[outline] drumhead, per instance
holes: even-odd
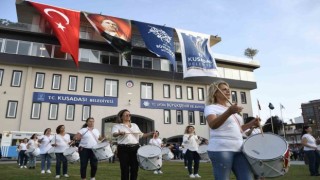
[[[264,133],[263,135],[261,134],[256,134],[251,136],[244,142],[243,147],[243,153],[253,159],[266,160],[278,159],[279,157],[284,155],[288,149],[288,145],[286,141],[281,137],[277,135],[269,133]]]
[[[139,156],[151,158],[149,157],[155,157],[160,155],[161,153],[161,148],[157,146],[153,145],[147,145],[143,146],[139,148],[137,153]]]
[[[200,145],[197,152],[200,154],[207,153],[208,145],[204,144],[202,145]]]
[[[47,153],[50,154],[51,153],[55,153],[55,147],[51,147],[48,151]]]
[[[66,149],[63,154],[65,156],[69,155],[74,153],[77,149],[76,147],[70,147]]]
[[[110,144],[107,142],[101,142],[103,143],[99,143],[92,147],[92,149],[99,149],[107,146]]]
[[[165,147],[164,146],[161,150],[162,155],[167,154],[170,152],[171,152],[169,148]]]

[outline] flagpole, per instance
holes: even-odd
[[[270,114],[271,120],[272,132],[274,135],[274,128],[272,115],[271,111],[272,111],[270,108]]]
[[[280,109],[282,121],[283,135],[285,140],[286,139],[286,135],[285,131],[284,122],[282,111],[282,107],[283,107],[281,103],[280,104]]]

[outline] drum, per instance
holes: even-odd
[[[26,151],[25,153],[29,158],[31,153],[33,156],[39,156],[40,154],[40,149],[38,148],[30,148],[27,150]]]
[[[63,154],[66,158],[69,161],[67,162],[73,163],[77,162],[80,158],[79,153],[77,151],[77,147],[70,147],[66,149]]]
[[[156,170],[162,167],[162,157],[161,148],[157,146],[153,145],[146,145],[139,148],[137,153],[137,157],[139,164],[140,168],[144,169],[145,170]]]
[[[30,147],[30,148],[25,151],[25,154],[29,157],[30,157],[30,153],[32,153],[35,149]]]
[[[281,137],[277,135],[269,133],[257,134],[253,135],[246,139],[243,145],[243,152],[248,160],[255,174],[264,177],[274,177],[281,176],[288,172],[290,161],[290,159],[288,147],[288,143]]]
[[[51,147],[47,152],[50,157],[54,159],[56,158],[55,153],[55,147]]]
[[[109,143],[107,142],[101,142],[103,143],[99,143],[92,148],[93,151],[95,155],[98,160],[104,160],[110,158],[114,155],[112,151]]]
[[[161,149],[162,159],[165,160],[170,160],[174,158],[174,155],[168,147],[164,147]]]
[[[202,145],[200,145],[197,152],[198,152],[199,155],[201,160],[209,160],[208,151],[207,153],[208,145],[204,144]]]

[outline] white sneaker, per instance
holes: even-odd
[[[43,170],[41,170],[41,174],[45,174],[45,171]]]
[[[64,177],[69,177],[69,175],[68,174],[64,174]]]
[[[157,169],[155,172],[154,170],[154,174],[158,174],[158,173]]]
[[[46,173],[51,174],[51,171],[49,170],[47,170]]]
[[[60,175],[56,175],[55,178],[58,179],[60,178]]]
[[[197,178],[201,178],[202,177],[198,174],[193,175]]]
[[[96,180],[94,176],[93,178],[90,178],[90,180]]]
[[[27,168],[27,166],[22,166],[25,168]]]
[[[162,174],[164,173],[160,170],[159,169],[158,174]]]
[[[185,170],[186,169],[189,167],[185,166]]]
[[[195,178],[194,174],[190,174],[189,177],[191,178]]]

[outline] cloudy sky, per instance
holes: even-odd
[[[220,36],[223,40],[212,48],[214,53],[225,54],[233,56],[242,57],[245,49],[249,47],[260,50],[255,59],[259,61],[261,67],[254,72],[258,88],[252,92],[253,109],[255,114],[258,114],[256,99],[259,99],[262,109],[260,113],[263,120],[271,115],[267,105],[271,102],[275,107],[271,114],[280,116],[280,103],[284,105],[283,116],[285,121],[301,115],[301,104],[311,100],[320,99],[320,84],[318,78],[320,71],[320,0],[314,0],[200,0],[121,0],[37,0],[36,2],[82,11],[97,13],[162,25],[203,33]],[[15,22],[17,21],[16,17],[15,0],[1,0],[0,13],[0,18],[8,19]]]

